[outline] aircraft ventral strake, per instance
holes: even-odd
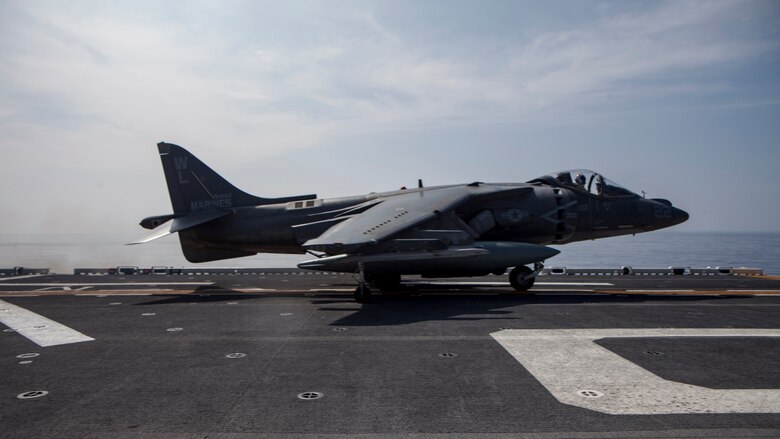
[[[402,275],[421,275],[425,277],[454,277],[502,274],[513,266],[508,279],[517,291],[526,291],[531,287],[545,260],[560,252],[549,245],[645,232],[675,225],[688,220],[688,214],[665,199],[646,199],[594,172],[583,170],[566,171],[540,177],[525,183],[474,183],[410,189],[323,200],[312,194],[280,198],[261,198],[239,190],[182,147],[160,142],[158,146],[174,213],[144,219],[140,224],[153,232],[132,244],[142,243],[178,232],[184,255],[188,261],[196,263],[253,255],[259,252],[282,253],[310,253],[314,257],[297,265],[304,269],[361,273],[361,280],[354,297],[360,302],[370,301],[372,285],[382,290],[392,290],[400,285]]]

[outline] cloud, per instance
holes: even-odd
[[[529,8],[518,6],[443,8],[446,2],[418,9],[405,2],[358,2],[328,6],[314,2],[198,2],[185,6],[152,2],[127,5],[98,2],[6,2],[0,24],[0,128],[4,136],[0,151],[12,160],[0,160],[0,196],[11,197],[13,187],[23,186],[39,197],[66,199],[68,193],[124,193],[123,209],[149,202],[145,194],[158,186],[161,176],[148,177],[154,142],[165,140],[193,147],[217,170],[331,144],[333,139],[359,141],[386,133],[484,124],[489,131],[501,124],[563,125],[580,123],[595,114],[609,115],[661,105],[703,107],[734,104],[711,99],[734,94],[742,85],[716,71],[741,68],[759,59],[778,57],[778,40],[772,26],[778,13],[773,3],[707,1],[622,4],[616,9],[588,3],[574,9],[590,11],[586,19],[565,13],[566,20],[537,3]],[[758,90],[753,94],[740,94],[739,105],[750,107],[775,100]],[[119,178],[73,178],[73,173],[93,174],[108,168]],[[153,198],[156,206],[166,203],[164,195]],[[129,179],[138,189],[126,192]],[[528,17],[528,8],[540,15]]]
[[[690,72],[752,57],[777,49],[776,42],[752,38],[743,32],[727,35],[720,31],[745,4],[715,1],[662,3],[654,9],[609,16],[595,22],[572,23],[569,28],[526,38],[519,34],[497,46],[492,38],[474,39],[467,53],[456,46],[442,51],[440,45],[395,34],[368,9],[354,13],[320,11],[322,21],[349,25],[344,31],[306,17],[300,9],[284,10],[293,30],[326,37],[312,44],[280,41],[259,30],[240,29],[231,33],[230,22],[217,21],[207,26],[193,22],[168,21],[163,13],[148,21],[96,15],[78,9],[33,7],[12,31],[21,43],[15,53],[5,52],[2,78],[20,94],[3,100],[2,114],[40,112],[40,103],[47,99],[51,110],[85,123],[106,124],[120,130],[201,139],[203,143],[245,143],[250,137],[254,153],[268,155],[280,149],[314,146],[323,135],[350,129],[358,122],[366,130],[389,123],[412,126],[432,121],[517,119],[547,110],[556,114],[602,103],[605,94],[627,100],[635,96],[634,89],[671,95],[712,92],[712,84],[694,85]],[[661,80],[677,75],[688,83],[683,87],[670,86]],[[742,18],[757,19],[744,11]]]
[[[533,109],[551,107],[573,107],[579,111],[584,106],[602,106],[604,102],[600,97],[609,94],[623,99],[636,97],[637,92],[670,97],[713,92],[712,84],[701,81],[701,69],[721,68],[725,63],[742,61],[779,48],[775,42],[749,38],[746,34],[728,34],[723,31],[741,4],[722,2],[672,2],[654,10],[637,12],[608,18],[573,29],[546,33],[512,49],[510,75],[515,79],[511,94],[515,100],[530,102]],[[684,83],[683,87],[667,84],[668,80]]]

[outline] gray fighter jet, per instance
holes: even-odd
[[[140,224],[153,232],[131,244],[143,243],[178,232],[183,252],[188,261],[197,263],[253,255],[259,252],[280,253],[310,253],[314,257],[297,265],[303,269],[360,273],[360,285],[354,294],[358,303],[371,299],[370,284],[383,291],[399,288],[402,275],[421,275],[425,277],[454,277],[504,274],[510,267],[509,280],[514,289],[523,292],[531,287],[545,260],[560,252],[549,245],[652,231],[682,223],[688,219],[688,214],[665,199],[646,199],[594,172],[585,170],[566,171],[540,177],[525,183],[472,183],[424,188],[420,181],[417,188],[323,200],[312,194],[281,198],[260,198],[239,190],[182,147],[160,142],[158,146],[173,208],[173,214],[145,218]]]

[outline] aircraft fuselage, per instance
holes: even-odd
[[[476,241],[497,241],[524,242],[545,245],[558,244],[652,231],[682,222],[688,215],[664,202],[630,195],[605,199],[589,193],[578,193],[574,190],[540,184],[501,184],[501,186],[532,187],[530,194],[467,205],[456,211],[457,217],[466,223],[481,212],[491,212],[495,225],[482,233]],[[372,201],[415,191],[430,191],[452,186],[443,186],[372,194],[352,197],[315,200],[317,204],[306,208],[306,201],[235,208],[230,215],[200,226],[191,232],[204,246],[256,253],[306,253],[302,244],[317,232],[323,232],[329,224],[325,223],[322,228],[302,235],[295,226],[332,219],[338,216],[343,210]]]

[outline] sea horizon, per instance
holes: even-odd
[[[754,231],[677,231],[671,230],[550,246],[561,250],[560,254],[545,262],[547,267],[588,268],[612,268],[626,266],[637,268],[691,267],[695,268],[718,267],[743,267],[763,269],[766,274],[780,274],[780,232]],[[104,268],[120,266],[136,266],[270,268],[293,268],[301,261],[314,258],[307,254],[273,254],[263,253],[253,256],[197,264],[185,261],[177,237],[168,237],[143,245],[124,245],[133,238],[107,234],[0,234],[0,268],[19,266],[50,269],[53,273],[70,273],[76,268]]]

